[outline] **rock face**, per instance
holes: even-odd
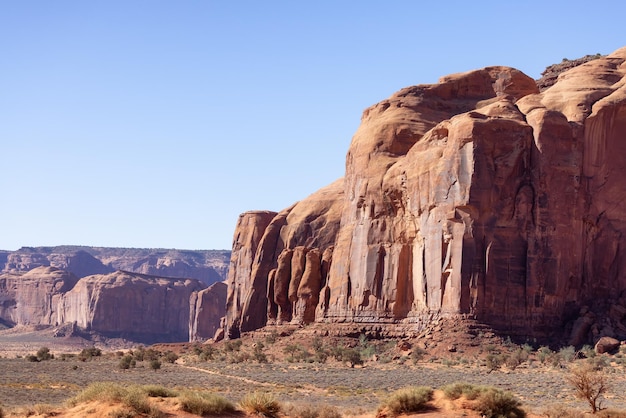
[[[52,267],[41,266],[26,273],[0,273],[0,322],[7,326],[22,325],[57,325],[59,321],[59,306],[65,293],[72,289],[79,279],[71,273]]]
[[[0,323],[5,326],[61,326],[65,324],[73,324],[81,329],[109,337],[120,337],[144,343],[184,341],[209,337],[215,331],[224,312],[226,284],[219,282],[206,289],[203,283],[194,279],[172,279],[120,271],[102,275],[93,275],[79,279],[70,272],[43,265],[27,272],[0,273]]]
[[[64,294],[59,304],[59,323],[75,323],[83,329],[107,336],[123,337],[131,340],[149,342],[187,341],[189,337],[189,326],[191,314],[190,305],[190,298],[202,290],[203,286],[199,281],[191,279],[176,279],[162,278],[134,273],[120,271],[105,275],[94,275],[83,278],[69,291]]]
[[[70,246],[60,246],[56,247],[39,247],[35,248],[25,247],[13,252],[0,252],[0,271],[11,272],[28,271],[39,266],[50,266],[69,271],[79,278],[96,274],[105,274],[120,270],[164,277],[185,278],[194,278],[200,280],[209,285],[226,279],[230,255],[230,251],[212,250],[191,251],[187,250],[109,248]]]
[[[212,338],[220,326],[220,320],[224,313],[224,308],[226,304],[227,285],[222,282],[217,282],[209,287],[198,292],[194,292],[191,297],[190,327],[190,341],[203,341]]]
[[[443,77],[438,84],[408,87],[366,110],[347,153],[345,177],[278,214],[253,212],[242,215],[235,234],[233,254],[245,254],[245,263],[229,271],[227,335],[235,338],[239,333],[275,323],[348,322],[404,324],[416,331],[441,316],[469,315],[511,334],[542,337],[572,325],[586,304],[596,318],[609,316],[613,329],[622,329],[626,303],[626,206],[621,204],[626,188],[623,172],[626,167],[626,47],[611,54],[582,64],[560,74],[555,84],[540,93],[535,81],[511,67],[494,67]],[[588,339],[596,326],[582,319],[575,331]]]

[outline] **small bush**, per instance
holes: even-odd
[[[392,393],[386,401],[380,406],[379,410],[388,410],[391,414],[396,415],[404,413],[410,413],[424,411],[429,408],[427,404],[432,398],[433,394],[432,388],[423,386],[418,387],[409,387],[400,389]]]
[[[419,347],[414,347],[411,353],[411,359],[413,363],[414,364],[418,364],[424,358],[426,354],[425,350]]]
[[[50,352],[49,348],[47,347],[42,347],[37,351],[36,355],[38,360],[40,361],[44,361],[49,360],[54,358],[54,357]]]
[[[281,410],[281,405],[274,397],[272,394],[263,392],[254,392],[254,393],[246,395],[239,403],[242,409],[247,413],[261,415],[267,418],[274,418],[278,416]]]
[[[155,359],[150,362],[150,366],[152,370],[156,371],[161,368],[161,364],[162,365],[160,361],[156,359]]]
[[[285,412],[287,416],[295,418],[341,418],[342,416],[338,409],[336,407],[328,405],[315,406],[309,405],[303,406],[290,406]]]
[[[128,369],[132,367],[134,368],[136,365],[136,361],[133,357],[132,355],[127,354],[121,358],[118,364],[119,368],[122,369]]]
[[[441,388],[446,398],[451,400],[455,400],[463,396],[469,400],[475,400],[485,388],[481,386],[476,386],[471,384],[465,383],[456,383],[448,385]]]
[[[486,418],[522,418],[526,416],[525,412],[520,409],[521,403],[514,395],[509,392],[494,388],[489,388],[482,391],[477,399],[478,401],[475,410],[482,414]]]
[[[546,418],[584,418],[584,414],[579,411],[567,408],[561,405],[552,405],[546,409],[543,413]]]
[[[242,345],[242,341],[240,340],[229,340],[225,342],[224,347],[224,351],[227,352],[238,351],[240,350]]]
[[[39,362],[38,356],[31,354],[25,356],[25,359],[30,362]]]
[[[601,408],[602,399],[604,394],[608,389],[608,384],[607,377],[602,373],[587,364],[581,367],[574,368],[566,379],[574,388],[575,390],[576,397],[587,402],[592,410],[594,414]]]
[[[224,398],[211,392],[186,391],[180,394],[180,407],[183,411],[202,416],[207,415],[216,415],[234,412],[235,408],[233,404]]]
[[[157,385],[145,385],[141,387],[144,392],[150,397],[160,397],[165,398],[178,396],[177,392],[163,386]]]
[[[574,347],[572,346],[566,346],[568,347],[564,347],[559,350],[559,355],[562,362],[568,363],[573,361],[576,355],[576,351]]]
[[[164,357],[165,361],[172,364],[177,360],[178,360],[179,356],[175,353],[171,351],[167,351],[169,352],[166,352]]]
[[[499,369],[502,365],[506,359],[506,356],[505,356],[501,354],[488,354],[486,357],[486,365],[489,370],[492,371]]]
[[[89,359],[93,357],[98,357],[102,355],[102,351],[94,346],[95,347],[86,348],[82,350],[79,354],[79,358],[83,361],[87,359]]]

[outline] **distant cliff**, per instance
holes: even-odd
[[[508,333],[526,336],[570,335],[572,343],[579,344],[604,335],[626,337],[626,207],[622,203],[625,192],[626,148],[626,47],[613,53],[561,70],[539,90],[536,81],[511,67],[491,67],[444,77],[437,84],[408,87],[364,111],[360,125],[347,152],[345,176],[280,213],[256,211],[241,215],[235,233],[228,287],[226,334],[231,337],[271,324],[323,322],[404,325],[407,330],[419,330],[442,316],[470,315]]]
[[[79,278],[95,274],[105,274],[120,270],[164,277],[197,279],[208,285],[226,280],[230,256],[230,251],[222,250],[190,250],[115,248],[79,246],[58,246],[54,247],[24,247],[16,251],[0,251],[0,272],[25,272],[41,266],[51,266],[71,272]]]
[[[67,329],[90,332],[109,337],[120,337],[144,343],[202,340],[212,337],[225,313],[226,286],[222,281],[228,270],[230,251],[200,251],[100,248],[64,246],[52,247],[23,248],[15,252],[0,251],[0,327],[37,326],[59,327],[59,335],[64,335]]]

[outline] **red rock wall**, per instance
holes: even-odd
[[[442,78],[438,84],[409,87],[365,111],[346,158],[346,174],[340,190],[335,183],[285,211],[262,248],[262,256],[256,255],[251,276],[233,274],[233,282],[254,281],[253,289],[241,311],[241,331],[258,328],[268,323],[337,322],[402,323],[416,330],[437,316],[469,314],[511,333],[544,336],[574,320],[585,303],[598,313],[602,304],[613,313],[625,311],[626,266],[624,261],[626,208],[622,201],[626,183],[623,175],[626,164],[626,63],[626,48],[563,73],[553,86],[540,94],[533,80],[513,68],[493,67]],[[613,314],[613,327],[621,327],[623,316]]]

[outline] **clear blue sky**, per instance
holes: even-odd
[[[364,109],[405,86],[435,82],[441,76],[491,65],[510,65],[537,79],[547,65],[587,54],[608,53],[626,44],[626,2],[612,1],[438,1],[185,1],[132,0],[116,1],[34,1],[0,0],[0,249],[14,250],[22,246],[73,244],[99,246],[198,249],[230,249],[238,214],[255,209],[280,210],[343,175],[345,154]]]

